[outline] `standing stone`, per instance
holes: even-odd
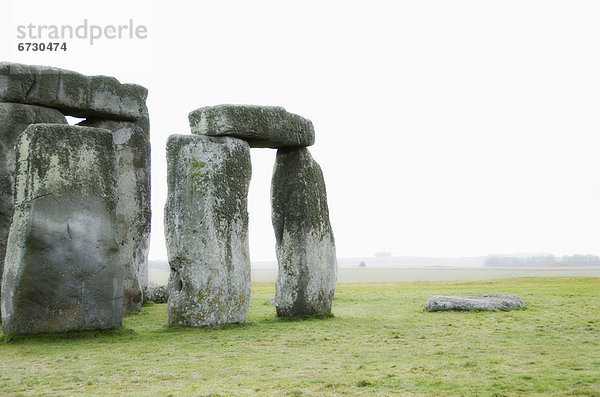
[[[51,124],[36,124],[28,127],[19,138],[16,147],[16,180],[14,214],[8,241],[1,302],[2,308],[2,325],[5,333],[37,333],[87,329],[102,329],[120,327],[122,316],[122,279],[115,228],[116,192],[114,177],[114,151],[112,134],[107,130]]]
[[[117,228],[117,238],[123,271],[123,313],[140,312],[143,299],[143,292],[148,280],[148,255],[151,219],[150,196],[150,141],[148,125],[146,120],[135,122],[87,119],[77,125],[88,126],[113,130],[113,141],[115,149],[116,161],[117,206],[116,210]]]
[[[165,208],[165,235],[170,267],[168,312],[170,324],[197,326],[208,326],[245,321],[248,312],[250,293],[250,267],[248,229],[247,196],[251,174],[249,145],[240,138],[174,135],[167,141],[168,196]]]
[[[279,267],[276,285],[276,295],[275,300],[277,315],[284,316],[330,314],[337,274],[337,264],[334,237],[330,223],[325,184],[320,166],[314,161],[307,148],[287,148],[278,150],[273,174],[271,191],[272,201],[272,220],[276,238],[276,251]]]
[[[0,103],[0,276],[4,267],[4,262],[6,251],[6,245],[8,237],[13,210],[13,194],[15,171],[15,153],[14,149],[18,136],[26,129],[29,124],[38,123],[48,123],[67,124],[64,116],[57,110],[43,107],[11,103]]]
[[[239,105],[219,105],[210,107],[203,107],[189,113],[189,120],[192,132],[196,134],[214,136],[230,136],[246,140],[251,147],[270,148],[308,146],[314,144],[315,138],[314,128],[311,121],[296,114],[287,112],[283,107],[273,106]]]

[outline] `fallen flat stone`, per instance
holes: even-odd
[[[298,115],[286,111],[284,107],[247,105],[220,105],[209,107],[203,107],[189,113],[189,120],[192,132],[196,134],[214,136],[229,136],[239,138],[248,142],[251,147],[260,148],[301,147],[313,145],[315,140],[315,134],[313,125],[311,121]]]
[[[193,135],[172,135],[167,141],[168,193],[165,209],[165,236],[170,267],[168,313],[170,324],[194,326],[212,326],[229,323],[244,322],[248,312],[250,293],[250,265],[248,231],[247,197],[251,173],[250,153],[248,144],[240,139],[228,137],[212,137]]]
[[[272,199],[272,221],[276,238],[276,251],[279,267],[276,288],[275,306],[278,316],[330,314],[337,274],[337,264],[334,237],[330,223],[325,184],[320,166],[313,159],[307,148],[288,148],[278,150],[273,174],[271,191]]]
[[[67,124],[64,116],[57,110],[43,107],[11,103],[0,103],[0,279],[3,270],[6,251],[6,245],[8,237],[13,210],[13,195],[15,171],[15,153],[14,148],[19,135],[26,129],[29,124],[40,123],[48,123]]]
[[[506,293],[490,293],[486,294],[467,295],[451,296],[436,296],[429,298],[425,305],[425,310],[430,311],[459,311],[482,310],[492,311],[495,310],[510,310],[520,308],[526,308],[523,300],[517,295]]]
[[[101,76],[87,76],[72,71],[45,66],[38,66],[0,62],[0,102],[10,102],[44,106],[54,108],[65,114],[78,117],[104,117],[112,119],[130,120],[134,121],[146,115],[147,109],[145,103],[148,90],[141,86],[133,84],[123,84],[113,77]]]
[[[123,313],[140,312],[143,299],[143,291],[148,279],[148,255],[151,221],[151,201],[150,140],[149,131],[145,123],[123,121],[87,119],[77,125],[108,129],[112,131],[115,150],[116,166],[117,201],[116,214],[117,220],[116,227],[120,258],[123,270]]]
[[[115,328],[121,326],[122,312],[122,277],[115,231],[116,187],[114,179],[114,152],[112,135],[109,130],[53,124],[35,124],[29,126],[19,138],[16,147],[16,171],[14,213],[8,241],[1,297],[2,313],[2,326],[5,333],[38,333],[74,330]]]

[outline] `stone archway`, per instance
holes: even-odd
[[[2,62],[0,66],[0,202],[0,271],[3,271],[2,306],[7,312],[2,314],[5,332],[44,332],[120,325],[121,312],[135,312],[141,309],[143,287],[147,280],[147,258],[151,219],[150,198],[150,150],[149,117],[146,105],[147,89],[136,84],[123,84],[111,76],[86,76],[72,71],[45,66],[35,66]],[[90,202],[102,196],[113,224],[107,233],[92,238],[100,229],[85,229],[95,214]],[[117,254],[116,265],[112,270],[112,254],[97,261],[98,269],[110,268],[111,278],[91,268],[89,276],[82,268],[93,267],[90,251],[104,245],[100,240],[110,241],[105,246],[115,245]],[[61,196],[78,199],[81,205],[63,205],[59,211],[50,208]],[[103,311],[110,306],[109,322],[95,321],[94,310]],[[50,217],[58,217],[52,226],[49,222],[39,225],[36,233],[27,225]],[[61,327],[55,326],[61,312],[77,313]],[[67,126],[65,115],[86,118],[76,126]],[[95,295],[95,288],[110,290],[105,301],[99,301]],[[58,247],[63,249],[54,256],[43,254]],[[69,281],[64,275],[70,272],[80,274]],[[60,190],[54,180],[59,177],[64,181]],[[37,238],[37,245],[23,243]],[[41,204],[45,200],[50,200],[47,207]],[[84,165],[73,166],[75,160]],[[100,280],[94,274],[105,277]]]
[[[251,175],[250,148],[257,147],[278,149],[271,186],[272,220],[276,238],[276,250],[279,267],[275,303],[278,316],[312,315],[330,313],[337,273],[334,238],[330,223],[324,179],[320,167],[306,148],[314,143],[314,128],[311,121],[279,107],[240,105],[221,105],[196,109],[189,114],[192,135],[171,135],[167,145],[168,177],[168,198],[165,208],[165,234],[171,272],[169,283],[169,323],[198,326],[246,321],[250,294],[250,260],[248,238],[247,194]]]

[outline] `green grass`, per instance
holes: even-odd
[[[344,284],[337,286],[332,318],[280,320],[275,317],[274,308],[265,304],[274,294],[274,284],[254,284],[248,324],[212,329],[195,329],[167,326],[166,305],[145,306],[141,313],[124,317],[124,330],[13,338],[0,346],[0,394],[17,395],[251,395],[297,396],[306,395],[565,395],[600,396],[600,278],[582,277],[559,278],[523,278],[498,280],[359,284]],[[509,291],[521,295],[529,309],[507,312],[423,312],[422,305],[430,295]]]

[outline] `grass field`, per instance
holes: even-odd
[[[281,320],[275,317],[274,308],[265,304],[274,294],[273,283],[254,283],[248,324],[217,329],[195,329],[167,326],[166,305],[145,306],[141,313],[124,317],[124,330],[118,331],[14,338],[0,345],[0,395],[257,395],[290,396],[313,395],[569,395],[600,396],[600,278],[584,277],[552,278],[521,278],[480,281],[450,281],[364,284],[342,284],[337,286],[333,318]],[[421,309],[428,296],[440,294],[457,294],[478,292],[511,292],[522,296],[529,309],[508,312],[428,313]]]

